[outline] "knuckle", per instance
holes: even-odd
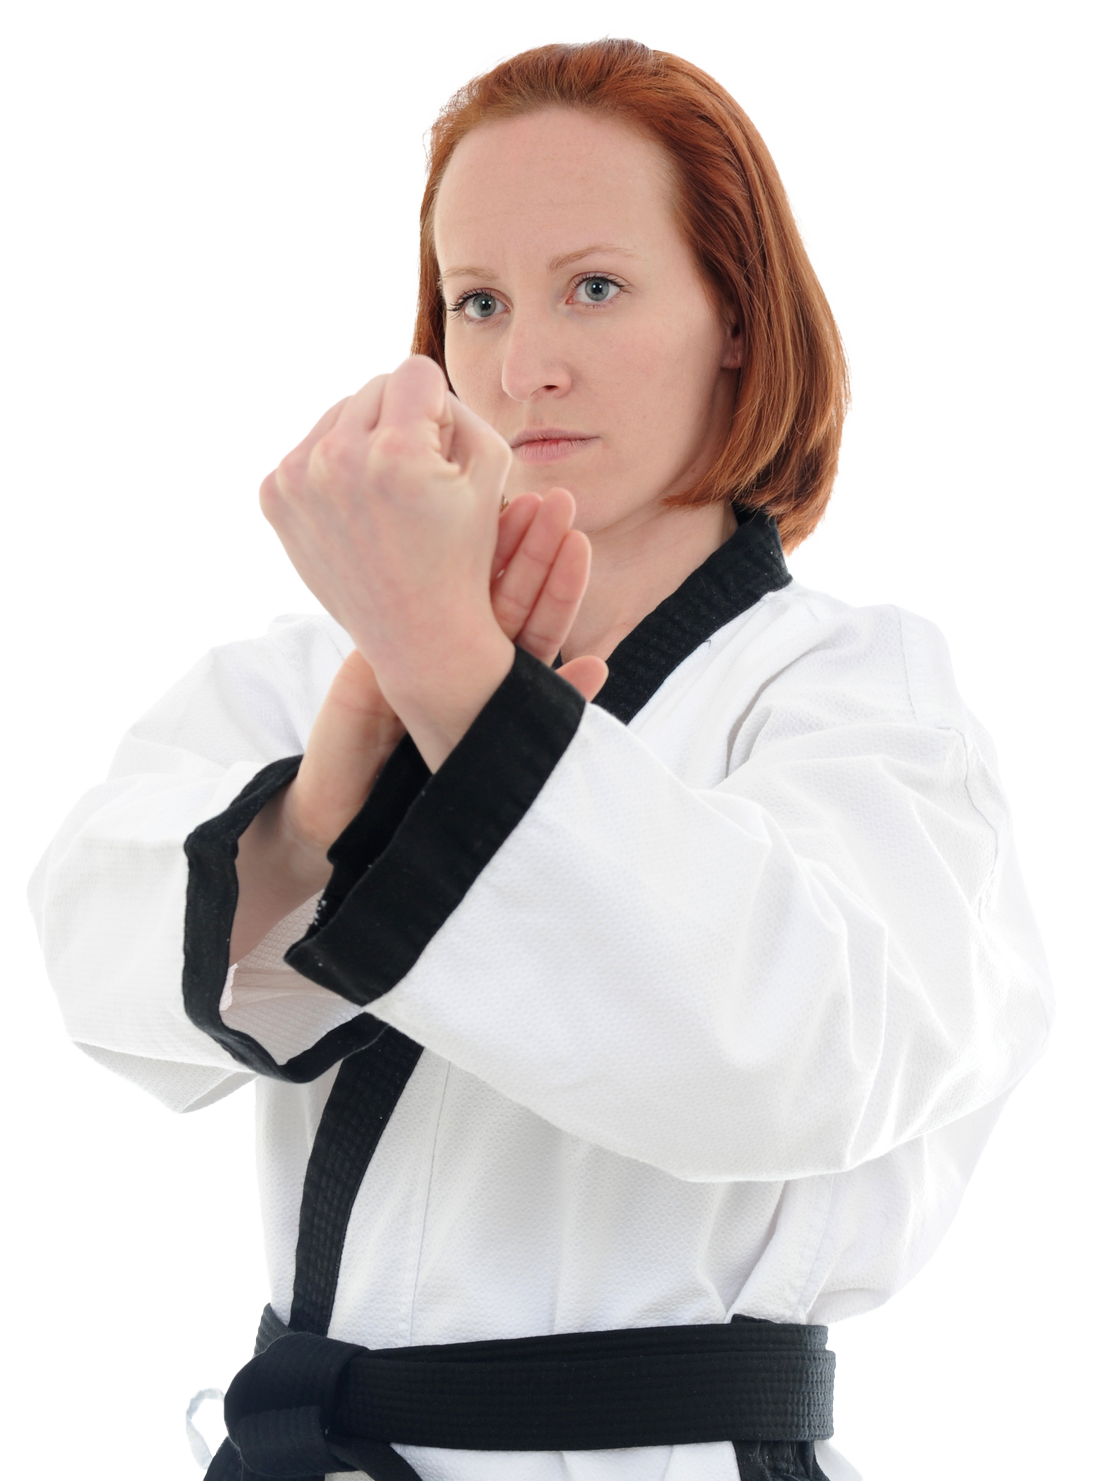
[[[568,573],[553,572],[548,579],[546,594],[553,604],[562,609],[567,609],[580,601],[584,591],[584,584],[569,577]]]
[[[493,607],[496,618],[504,625],[514,623],[519,624],[527,614],[527,605],[503,589],[499,588],[494,594]]]
[[[557,635],[529,624],[522,631],[520,637],[520,646],[534,656],[545,660],[554,655],[558,648],[558,642]]]
[[[495,468],[504,475],[508,474],[513,461],[513,452],[509,445],[500,434],[494,432],[488,442],[488,447],[493,459]]]
[[[276,524],[284,508],[285,500],[285,486],[282,472],[284,464],[271,473],[263,480],[259,490],[259,506],[264,517],[272,524]]]
[[[417,450],[405,428],[394,425],[389,425],[377,429],[371,437],[369,447],[369,459],[379,464],[395,463],[404,460]]]
[[[315,443],[308,461],[309,471],[325,482],[343,483],[359,469],[361,459],[361,450],[359,439],[349,434],[339,426],[335,426]]]
[[[537,548],[537,543],[533,540],[526,540],[519,553],[519,558],[542,571],[552,566],[555,554],[555,549],[551,547],[545,548]]]
[[[492,479],[507,476],[513,459],[512,451],[506,441],[496,430],[485,423],[474,429],[474,434],[469,440],[472,462]]]
[[[284,456],[276,471],[276,475],[282,487],[286,489],[296,487],[302,482],[306,475],[308,463],[308,451],[303,447],[299,446]]]
[[[436,489],[438,480],[452,475],[453,470],[444,466],[413,428],[393,426],[378,430],[370,443],[365,468],[368,484],[381,493],[388,493],[413,502],[428,495],[430,491]]]

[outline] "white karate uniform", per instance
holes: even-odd
[[[925,1263],[950,1221],[1004,1099],[1041,1050],[1051,1009],[1047,972],[1020,878],[991,743],[958,697],[944,640],[930,623],[891,607],[855,609],[793,583],[763,596],[690,652],[627,725],[591,703],[525,810],[400,978],[367,1003],[367,1011],[425,1047],[367,1173],[349,1223],[330,1335],[374,1347],[726,1320],[735,1312],[786,1323],[829,1323],[880,1305]],[[107,781],[79,803],[37,870],[31,890],[50,973],[72,1038],[93,1057],[181,1111],[206,1104],[251,1079],[251,1071],[186,1016],[181,989],[188,834],[223,811],[267,763],[303,750],[313,718],[351,641],[330,619],[279,618],[265,637],[215,649],[126,735]],[[364,1009],[283,963],[311,917],[311,901],[233,969],[219,1005],[226,1030],[250,1034],[281,1066]],[[738,1475],[732,1446],[723,1443],[607,1452],[463,1452],[398,1446],[427,1481],[725,1481]],[[337,1065],[305,1084],[258,1077],[260,1179],[273,1308],[288,1320],[302,1178]],[[484,777],[468,812],[489,811],[506,778]],[[833,1477],[850,1474],[823,1443],[817,1456]]]

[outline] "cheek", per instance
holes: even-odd
[[[496,389],[500,384],[500,369],[488,343],[474,342],[471,335],[459,332],[458,328],[445,336],[445,368],[454,391],[459,399],[478,415],[486,417],[497,398]]]
[[[444,348],[445,369],[451,384],[456,394],[461,400],[465,399],[461,390],[461,386],[466,380],[466,367],[455,335],[449,333],[445,335]]]
[[[598,383],[617,401],[629,420],[646,423],[652,415],[670,416],[675,424],[705,417],[719,376],[721,353],[721,332],[704,303],[697,311],[657,315],[622,326],[598,347]]]

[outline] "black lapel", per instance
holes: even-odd
[[[306,1170],[300,1214],[290,1328],[326,1336],[335,1299],[346,1232],[355,1201],[372,1156],[422,1053],[422,1047],[391,1027],[387,1027],[370,1046],[351,1055],[342,1063],[323,1112]]]
[[[677,667],[702,643],[769,593],[785,587],[792,579],[786,566],[775,520],[759,511],[739,511],[737,531],[623,639],[609,657],[609,677],[596,702],[624,723],[629,723]]]

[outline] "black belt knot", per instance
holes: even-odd
[[[326,1436],[336,1411],[339,1382],[347,1365],[362,1349],[355,1345],[305,1333],[288,1333],[269,1345],[238,1373],[225,1396],[225,1425],[247,1471],[264,1478],[306,1478],[346,1468],[345,1457],[332,1448]]]

